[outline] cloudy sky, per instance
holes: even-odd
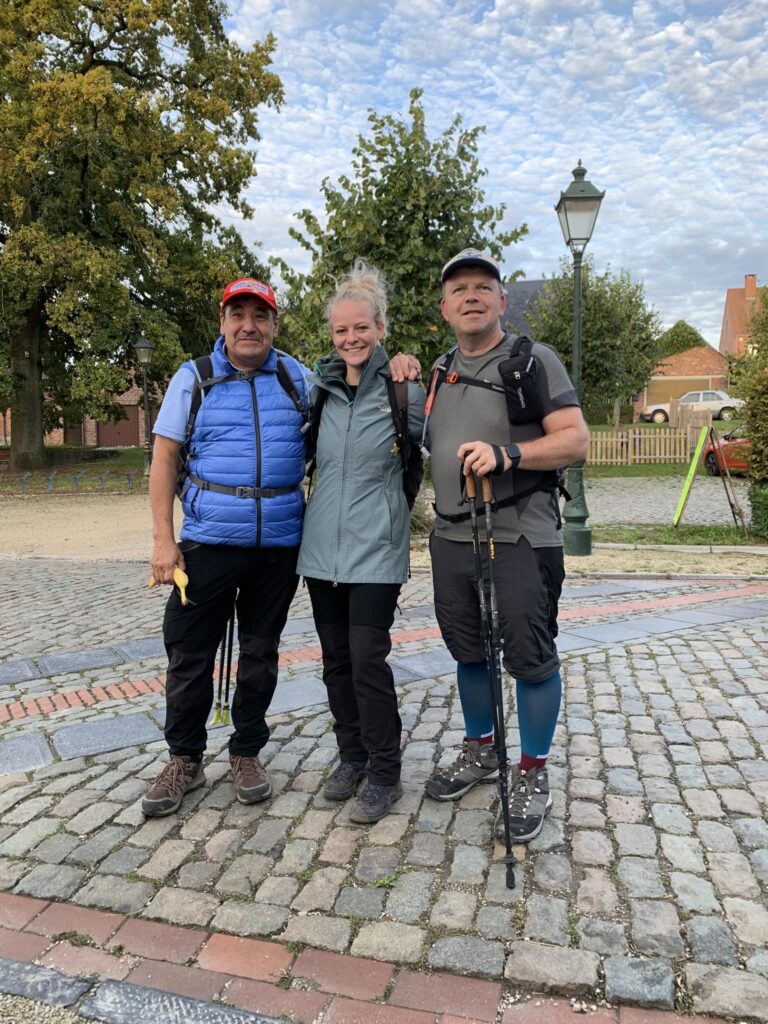
[[[745,273],[757,273],[760,285],[768,283],[768,0],[637,0],[391,0],[230,0],[230,33],[244,46],[271,30],[277,38],[275,67],[285,86],[283,109],[262,114],[257,174],[249,193],[256,217],[239,226],[248,239],[261,241],[266,254],[283,256],[296,268],[306,269],[306,254],[287,234],[296,212],[306,205],[322,214],[319,183],[349,170],[353,145],[366,127],[369,107],[381,113],[406,113],[410,88],[423,87],[428,131],[434,138],[461,112],[466,127],[487,126],[479,146],[488,200],[506,204],[508,225],[528,222],[529,235],[507,251],[506,271],[522,268],[529,280],[556,273],[565,248],[553,207],[580,157],[591,179],[606,195],[589,250],[598,268],[626,269],[643,284],[665,327],[684,318],[717,347],[726,288],[743,286]]]

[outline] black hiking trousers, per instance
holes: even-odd
[[[392,672],[386,660],[391,650],[390,631],[401,586],[397,584],[360,583],[356,584],[334,584],[329,581],[307,578],[317,632],[321,643],[323,658],[323,678],[327,689],[341,761],[366,763],[368,782],[391,786],[399,781],[401,756],[400,747],[402,728]]]
[[[296,571],[298,547],[249,548],[181,542],[189,582],[187,593],[190,602],[185,608],[175,587],[167,603],[164,621],[164,639],[168,658],[165,735],[171,754],[201,759],[206,746],[206,723],[213,704],[216,655],[234,606],[237,613],[239,651],[236,683],[231,708],[234,729],[228,745],[231,756],[256,756],[270,737],[265,717],[275,691],[278,673],[278,644],[298,582]]]

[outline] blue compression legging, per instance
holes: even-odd
[[[516,679],[516,693],[521,751],[530,757],[543,759],[548,756],[558,718],[562,694],[562,683],[559,670],[548,678],[537,683],[526,683]],[[465,721],[465,732],[468,737],[479,738],[492,734],[494,717],[492,701],[485,662],[465,663],[457,664],[457,679],[460,700]]]

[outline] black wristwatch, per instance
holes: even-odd
[[[504,450],[511,461],[511,468],[513,469],[517,468],[522,456],[518,445],[514,443],[510,443],[504,446]]]

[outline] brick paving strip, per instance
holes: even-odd
[[[313,949],[295,953],[281,944],[161,924],[71,905],[0,893],[0,991],[82,1011],[86,1018],[112,1024],[128,1024],[153,1019],[163,1024],[267,1024],[286,1018],[306,1024],[321,1020],[325,1024],[486,1024],[558,1024],[573,1020],[575,1011],[598,1024],[714,1024],[719,1018],[680,1016],[672,1012],[595,1005],[580,999],[570,1001],[542,994],[503,993],[502,983],[441,973],[424,974],[390,963]]]
[[[222,1001],[277,1017],[291,1011],[300,1020],[457,1024],[459,1020],[555,1024],[574,1015],[569,998],[585,1000],[601,1021],[634,1024],[671,1021],[672,1008],[740,1020],[768,1022],[768,603],[763,582],[608,580],[569,587],[563,611],[580,613],[568,626],[563,664],[564,703],[550,762],[555,804],[539,838],[518,849],[517,889],[505,889],[499,848],[491,845],[496,787],[478,787],[454,805],[424,799],[423,785],[436,764],[453,759],[463,723],[450,658],[429,635],[429,581],[417,578],[406,588],[404,606],[414,619],[394,658],[404,731],[404,796],[391,816],[373,827],[354,827],[347,807],[324,800],[321,786],[336,757],[335,738],[313,674],[284,679],[264,756],[275,788],[272,800],[252,808],[237,804],[229,777],[225,729],[211,730],[204,788],[186,797],[179,816],[145,822],[140,811],[140,796],[164,759],[159,691],[55,712],[49,718],[5,723],[0,756],[37,745],[42,761],[0,776],[0,955],[69,977],[82,973],[102,980],[79,999],[93,1020],[176,1020],[158,1011],[139,1016],[136,999],[163,999],[156,989],[174,989],[221,1013]],[[100,644],[141,638],[115,600],[115,613],[86,634]],[[46,618],[62,649],[70,635],[65,607],[49,607]],[[306,630],[295,617],[288,651],[306,647]],[[361,985],[384,986],[363,991],[321,975],[331,969]],[[30,585],[27,605],[16,617],[36,622],[35,588]],[[471,993],[496,993],[492,1007],[464,1003]],[[185,1006],[178,1020],[215,1020]],[[17,625],[17,656],[32,651]],[[116,926],[105,934],[91,934],[102,917]],[[275,976],[252,975],[270,957]],[[57,590],[56,570],[49,565],[45,586]],[[145,945],[130,948],[131,927]],[[301,594],[295,611],[300,619],[307,605]],[[47,933],[34,926],[52,914]]]

